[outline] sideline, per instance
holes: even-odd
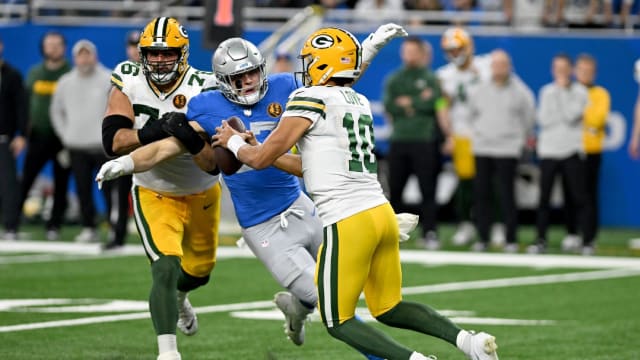
[[[558,268],[587,269],[600,269],[627,268],[640,269],[640,257],[630,257],[592,256],[567,255],[482,253],[455,251],[401,250],[401,261],[405,263],[422,264],[430,266],[447,265],[502,266],[513,267]],[[76,260],[107,258],[126,256],[144,256],[143,247],[139,245],[126,245],[121,249],[114,251],[102,252],[99,243],[83,244],[64,242],[50,242],[22,240],[18,241],[0,241],[0,254],[5,253],[36,253],[40,255],[32,257],[33,262]],[[217,254],[218,259],[241,258],[255,258],[248,248],[240,248],[232,246],[219,246]],[[21,263],[29,262],[27,255],[23,256],[0,256],[0,264]],[[68,256],[60,257],[52,257],[42,256],[43,253],[50,254],[63,254]],[[70,255],[83,255],[76,258]]]

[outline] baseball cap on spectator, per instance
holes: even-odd
[[[90,52],[90,53],[97,54],[97,50],[95,44],[92,42],[86,39],[82,39],[75,43],[72,49],[72,53],[75,57],[82,49],[84,49]]]
[[[136,30],[131,30],[133,31],[128,32],[126,37],[126,41],[128,45],[138,45],[140,38],[140,32]]]

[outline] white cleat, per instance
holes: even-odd
[[[279,292],[274,296],[274,301],[277,307],[282,311],[285,316],[285,323],[284,325],[285,333],[290,340],[295,344],[299,346],[303,344],[305,335],[304,323],[308,315],[312,310],[305,308],[290,292]]]
[[[181,360],[181,356],[179,352],[175,351],[171,351],[167,352],[164,352],[157,357],[157,360]]]
[[[452,237],[452,243],[456,246],[462,246],[468,244],[474,238],[476,233],[474,225],[470,222],[461,222],[458,226],[456,231]]]
[[[498,360],[497,349],[498,347],[495,340],[495,337],[483,332],[472,334],[470,340],[470,350],[468,355],[467,353],[468,358],[472,360]]]
[[[178,329],[187,336],[191,336],[195,334],[198,330],[198,323],[196,314],[188,299],[186,296],[182,305],[178,304],[179,308],[178,314],[179,316],[177,323]]]

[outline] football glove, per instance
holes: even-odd
[[[375,32],[370,34],[362,43],[362,58],[363,63],[370,63],[376,55],[380,49],[384,47],[390,41],[395,38],[408,36],[408,34],[402,26],[392,23],[388,23],[380,26]]]
[[[128,175],[133,173],[134,169],[134,164],[133,160],[130,155],[125,155],[118,158],[109,161],[103,164],[99,170],[95,180],[98,182],[99,189],[102,189],[102,185],[104,181],[112,180],[124,175]]]
[[[162,127],[165,120],[164,116],[158,120],[152,119],[147,120],[143,127],[137,131],[138,138],[141,144],[145,145],[155,141],[163,139],[170,136],[170,135],[165,132]]]
[[[414,214],[408,213],[399,213],[401,214],[396,214],[396,218],[398,223],[399,230],[400,242],[406,241],[410,238],[410,234],[416,227],[418,223],[419,216]]]
[[[204,140],[200,136],[189,124],[184,113],[176,112],[165,113],[163,119],[166,115],[166,121],[164,121],[162,127],[164,131],[178,139],[190,153],[194,155],[199,153],[204,148],[205,144]]]

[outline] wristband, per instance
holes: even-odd
[[[126,154],[128,155],[121,156],[119,159],[123,167],[123,175],[129,175],[133,173],[134,171],[135,164],[131,156],[132,155]]]
[[[242,137],[236,134],[231,136],[227,142],[227,148],[233,153],[236,158],[238,158],[238,152],[241,147],[248,144],[244,141]]]

